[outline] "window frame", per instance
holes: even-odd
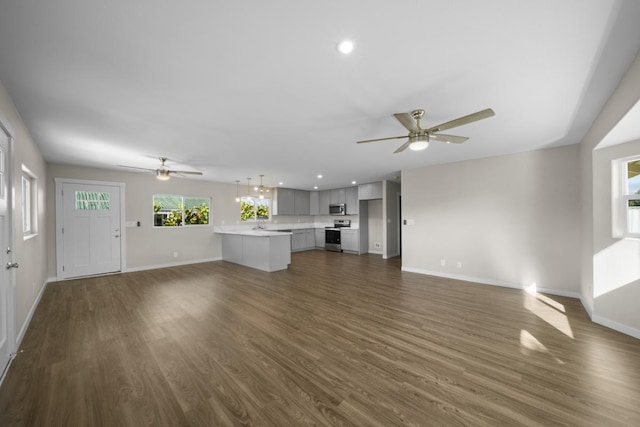
[[[612,228],[612,236],[622,238],[640,238],[640,231],[636,232],[629,231],[629,217],[628,212],[629,206],[629,201],[636,200],[640,202],[640,193],[636,194],[629,194],[628,183],[628,164],[632,162],[636,162],[640,161],[640,156],[634,156],[613,160],[612,163],[612,176],[613,180],[612,191],[612,217],[613,221]]]
[[[152,195],[153,218],[152,223],[154,229],[171,229],[195,227],[212,226],[212,222],[211,207],[214,199],[210,196],[192,196],[176,194],[157,193]],[[168,196],[180,198],[179,206],[181,207],[180,214],[180,223],[175,225],[157,225],[157,215],[165,213],[156,212],[155,208],[156,198],[159,196]],[[207,224],[197,224],[185,223],[185,200],[189,199],[206,199],[208,203],[207,207],[208,211]],[[178,211],[175,209],[171,209],[169,212]],[[169,215],[168,212],[165,217]]]
[[[26,240],[34,237],[38,235],[38,205],[37,201],[38,189],[37,177],[29,168],[22,164],[21,171],[21,214],[23,239]],[[25,191],[25,183],[29,190]]]
[[[258,197],[248,196],[240,196],[240,223],[268,222],[272,220],[272,199],[266,197],[262,199]],[[245,220],[242,219],[242,205],[248,201],[251,201],[254,208],[254,213],[253,217]],[[268,211],[268,218],[258,218],[257,215],[256,203],[262,202],[267,201]]]

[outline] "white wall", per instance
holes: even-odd
[[[579,296],[579,220],[580,216],[578,147],[574,145],[537,151],[402,171],[402,210],[404,219],[415,221],[415,225],[403,225],[403,269],[430,274],[464,278],[478,282],[517,287],[528,286],[535,283],[537,288],[563,295]],[[446,266],[440,265],[444,258]]]
[[[20,341],[46,283],[47,276],[46,271],[46,236],[47,228],[46,219],[45,193],[47,186],[45,162],[38,147],[36,146],[4,87],[0,84],[0,119],[14,131],[14,156],[12,164],[13,169],[14,195],[14,233],[13,258],[21,267],[15,271],[16,279],[14,294],[15,335],[16,343]],[[37,177],[38,229],[38,235],[24,240],[22,230],[22,209],[21,179],[22,163]]]
[[[141,228],[126,228],[126,262],[127,270],[143,269],[158,266],[221,259],[221,237],[213,232],[213,225],[230,225],[239,223],[239,206],[235,201],[236,190],[235,183],[228,184],[178,178],[173,178],[168,181],[159,181],[152,175],[55,164],[49,164],[47,170],[49,184],[47,193],[48,225],[48,251],[51,255],[48,260],[48,275],[53,278],[56,273],[55,250],[56,246],[55,229],[55,200],[53,179],[57,177],[100,181],[125,182],[125,196],[126,221],[141,221]],[[154,228],[152,202],[154,194],[177,194],[187,196],[212,197],[210,220],[211,226]],[[178,257],[174,259],[173,252],[178,252]]]
[[[375,254],[383,254],[383,199],[367,200],[368,208],[368,252]],[[375,247],[376,242],[380,244],[380,247]]]
[[[399,234],[400,230],[398,225],[400,220],[398,212],[399,203],[398,199],[401,189],[401,184],[391,181],[383,181],[384,203],[383,207],[384,253],[384,258],[391,258],[400,255]]]
[[[609,157],[624,153],[633,154],[640,154],[632,145],[626,147],[598,150],[594,150],[600,142],[640,98],[640,55],[638,55],[625,74],[580,144],[581,195],[582,201],[581,231],[583,244],[581,254],[581,295],[583,303],[593,320],[618,330],[640,338],[640,313],[638,309],[637,284],[632,283],[615,292],[601,293],[602,288],[610,287],[607,272],[615,272],[617,267],[613,260],[606,262],[600,254],[604,247],[611,244],[611,224],[610,201],[601,185],[611,185],[610,169],[604,164]],[[616,250],[626,248],[621,253],[637,258],[638,252],[630,240],[622,241]],[[618,149],[623,150],[616,155]]]
[[[607,148],[595,150],[593,154],[593,176],[602,178],[594,181],[593,196],[594,233],[593,238],[593,299],[595,320],[605,324],[612,323],[621,325],[615,329],[629,328],[628,333],[640,337],[640,317],[638,305],[640,299],[640,239],[624,239],[612,236],[612,174],[612,160],[622,159],[627,157],[640,155],[640,140]]]

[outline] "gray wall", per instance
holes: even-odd
[[[415,225],[403,225],[403,270],[463,278],[480,282],[517,287],[529,286],[535,283],[537,288],[565,295],[578,296],[580,279],[579,272],[579,221],[580,215],[578,146],[563,147],[403,171],[402,196],[403,219],[415,221]]]

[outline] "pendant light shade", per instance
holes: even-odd
[[[236,193],[235,202],[240,202],[239,189],[239,184],[240,180],[236,180]]]

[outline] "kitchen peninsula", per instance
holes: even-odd
[[[218,229],[217,233],[222,235],[222,256],[223,260],[269,272],[285,270],[291,262],[291,232],[264,230],[220,231]]]

